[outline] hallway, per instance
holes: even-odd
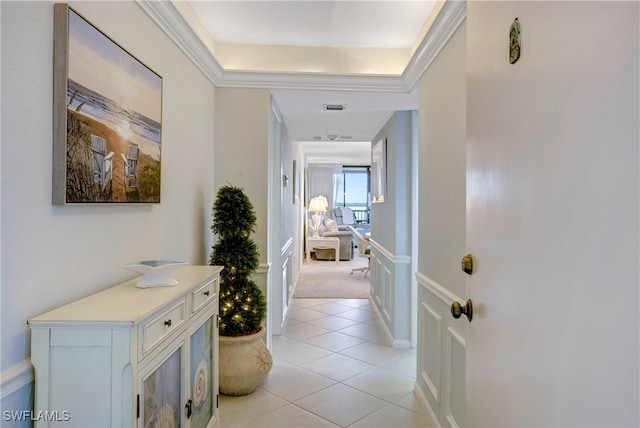
[[[273,352],[274,364],[271,372],[256,392],[244,397],[220,396],[220,416],[221,428],[242,427],[252,428],[263,427],[350,427],[405,428],[430,426],[430,420],[413,395],[416,361],[416,349],[395,349],[384,345],[384,333],[377,315],[367,299],[292,299],[283,335],[273,337]]]

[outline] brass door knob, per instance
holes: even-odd
[[[453,302],[451,306],[451,310],[452,316],[456,319],[460,318],[463,314],[467,317],[469,322],[473,321],[472,320],[473,314],[473,307],[471,299],[468,299],[466,304],[463,306],[458,302]]]
[[[473,258],[471,254],[467,254],[462,258],[461,265],[462,270],[470,276],[473,272]]]

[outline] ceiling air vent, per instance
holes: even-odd
[[[341,111],[346,109],[346,105],[338,104],[323,104],[323,108],[324,110],[333,111]]]

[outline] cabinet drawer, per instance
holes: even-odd
[[[141,349],[140,358],[153,348],[157,344],[174,331],[184,324],[185,320],[185,303],[184,299],[164,310],[151,316],[148,321],[144,322],[139,331],[140,337]]]
[[[192,302],[191,309],[190,313],[193,314],[209,302],[216,297],[219,289],[219,279],[217,278],[212,281],[192,291],[192,295],[190,301]]]

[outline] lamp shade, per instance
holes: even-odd
[[[326,212],[327,208],[327,203],[323,201],[321,196],[316,196],[311,199],[309,204],[308,211],[311,212]]]
[[[321,195],[316,196],[320,199],[323,204],[323,205],[325,209],[324,211],[325,213],[328,208],[328,202],[325,196]]]

